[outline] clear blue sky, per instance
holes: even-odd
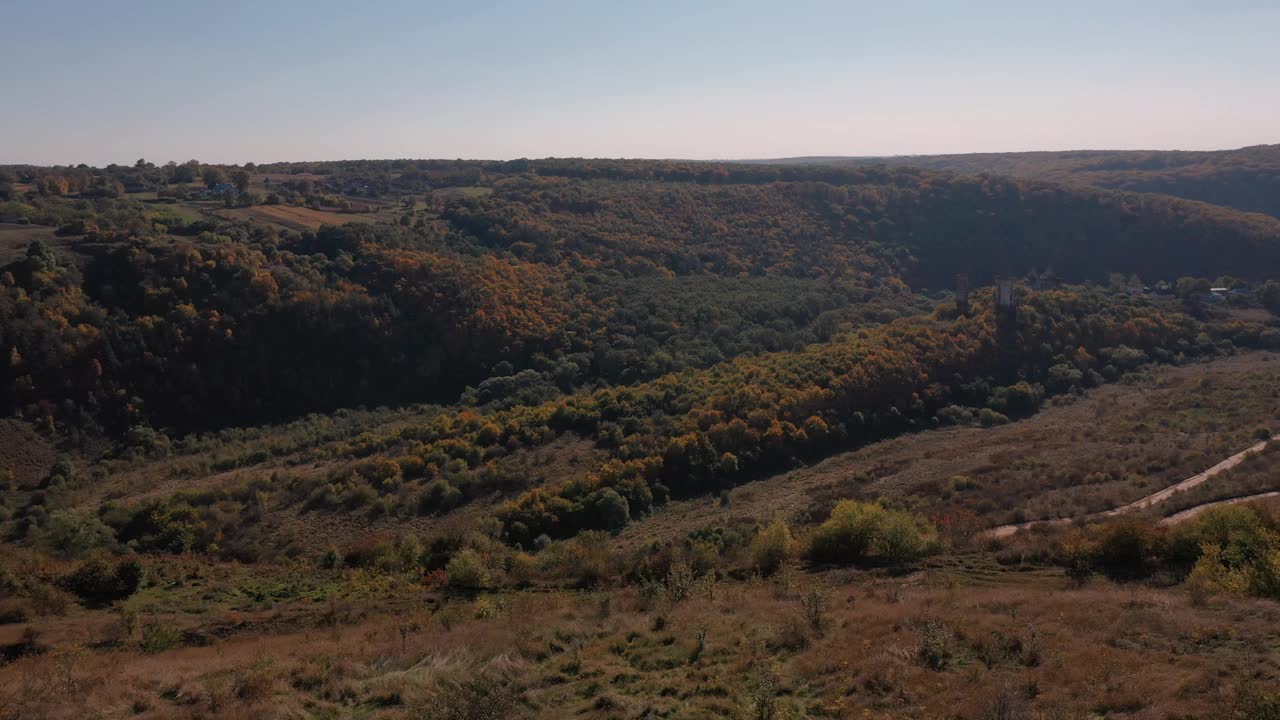
[[[856,155],[1085,148],[1223,148],[1280,141],[1280,1],[1045,1],[712,2],[708,1],[475,2],[249,2],[0,0],[4,61],[0,74],[0,163],[131,163],[135,159],[220,162],[399,157],[502,158],[554,156],[732,158],[828,154]]]

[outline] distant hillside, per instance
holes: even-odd
[[[1280,217],[1280,144],[1255,146],[1222,151],[1090,151],[998,153],[872,157],[813,156],[749,162],[767,164],[810,164],[852,166],[874,165],[907,166],[972,174],[991,173],[1063,183],[1084,184],[1110,189],[1167,194]]]
[[[755,353],[798,349],[848,330],[919,312],[918,290],[950,287],[957,272],[968,272],[977,282],[1050,265],[1068,282],[1105,281],[1112,272],[1152,280],[1229,275],[1253,281],[1280,276],[1280,219],[1159,195],[1127,193],[996,176],[967,176],[910,168],[776,167],[673,162],[553,159],[515,162],[375,161],[277,165],[244,169],[202,166],[19,169],[14,190],[0,212],[49,231],[0,272],[0,411],[122,430],[143,422],[195,430],[274,420],[342,407],[457,401],[471,385],[479,402],[524,395],[534,399],[604,383],[630,384]],[[299,231],[279,222],[289,212],[346,224]],[[230,175],[244,188],[209,193]]]

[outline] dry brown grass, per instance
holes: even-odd
[[[89,610],[62,597],[62,608],[37,612],[24,597],[25,619],[0,627],[0,645],[14,644],[32,626],[48,652],[0,666],[0,718],[437,717],[442,705],[481,694],[498,699],[508,717],[753,717],[767,709],[808,717],[984,719],[1002,711],[1032,717],[1219,718],[1239,679],[1280,680],[1280,606],[1268,601],[1220,599],[1195,607],[1183,591],[1101,581],[1075,588],[1060,570],[1041,566],[1033,532],[1021,561],[1001,566],[987,553],[938,557],[911,575],[841,570],[814,575],[790,567],[769,580],[751,579],[741,547],[719,561],[735,578],[695,588],[683,602],[614,585],[621,566],[597,573],[607,587],[588,591],[557,589],[555,574],[522,566],[544,557],[515,556],[496,574],[537,587],[449,600],[413,577],[349,570],[320,571],[306,564],[240,565],[195,558],[152,559],[151,585],[129,601],[141,621],[173,630],[178,647],[148,655],[118,608]],[[1249,442],[1249,434],[1274,418],[1274,356],[1254,353],[1190,367],[1164,369],[1139,383],[1111,386],[1018,423],[990,429],[952,428],[897,438],[732,491],[727,508],[711,498],[678,503],[628,527],[611,545],[632,549],[712,525],[756,524],[777,515],[811,525],[840,497],[881,497],[922,510],[975,509],[992,524],[1015,513],[1073,513],[1134,499],[1216,461]],[[304,477],[337,469],[336,441],[303,442],[228,472],[201,468],[195,455],[124,464],[101,492],[134,500],[190,489],[229,486],[276,471]],[[265,513],[254,532],[316,551],[371,535],[463,533],[476,530],[496,496],[439,517],[360,517],[292,509]],[[536,482],[579,476],[597,464],[599,451],[587,440],[566,439],[504,459]],[[1254,487],[1274,474],[1270,452],[1230,473],[1215,493]],[[212,452],[228,457],[248,456],[283,440],[269,432],[218,445]],[[67,568],[4,548],[19,572],[55,577]],[[410,416],[371,417],[362,428],[392,429]],[[1088,478],[1106,468],[1110,479]]]
[[[7,264],[25,255],[27,247],[33,240],[43,240],[48,243],[61,244],[65,241],[56,235],[56,228],[45,226],[4,223],[0,223],[0,265]]]
[[[0,667],[0,693],[13,717],[270,717],[303,716],[428,717],[444,698],[464,697],[457,683],[479,677],[510,694],[509,717],[635,717],[646,711],[673,717],[747,717],[762,684],[777,683],[776,706],[810,717],[873,718],[982,718],[1000,702],[1052,717],[1216,717],[1229,699],[1231,684],[1247,675],[1275,682],[1280,676],[1280,606],[1266,601],[1226,601],[1197,608],[1180,592],[1098,582],[1078,590],[1057,574],[1003,572],[994,578],[974,572],[967,559],[897,578],[854,571],[794,577],[795,587],[780,590],[774,580],[729,583],[713,598],[701,593],[675,605],[666,601],[643,611],[637,588],[610,590],[609,612],[601,612],[600,592],[519,592],[453,601],[433,613],[409,593],[394,610],[383,601],[369,601],[369,618],[334,627],[319,625],[273,634],[260,625],[258,635],[234,635],[205,647],[184,647],[151,656],[134,649],[89,650],[93,638],[61,640],[51,652]],[[821,633],[809,624],[803,599],[820,581],[827,604]]]
[[[1172,515],[1182,510],[1214,501],[1253,495],[1280,490],[1280,442],[1272,442],[1261,452],[1250,456],[1235,467],[1216,477],[1212,481],[1172,496],[1156,510],[1162,515]]]
[[[271,223],[292,230],[315,230],[324,225],[342,225],[354,222],[371,222],[372,218],[366,214],[344,213],[295,206],[277,205],[258,205],[246,208],[228,209],[214,211],[218,216],[236,219],[256,220]]]

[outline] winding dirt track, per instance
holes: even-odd
[[[1280,497],[1280,491],[1272,491],[1209,502],[1192,507],[1161,519],[1160,523],[1166,525],[1175,524],[1193,518],[1211,508],[1276,497]]]
[[[1126,505],[1085,517],[1096,518],[1106,518],[1145,509],[1168,499],[1177,493],[1196,487],[1215,476],[1236,466],[1248,456],[1265,448],[1270,441],[1263,440],[1223,460],[1208,469],[1157,492]],[[1210,507],[1230,504],[1268,497],[1280,496],[1280,491],[1210,502],[1189,508],[1161,520],[1161,524],[1171,524],[1194,517]],[[1065,525],[1074,522],[1075,518],[1061,518],[1050,520],[1042,520],[999,526],[987,531],[988,538],[1004,538],[1031,527]],[[1271,442],[1280,437],[1275,435]]]

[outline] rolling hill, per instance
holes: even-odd
[[[1280,513],[1238,500],[1273,495],[1280,297],[1280,219],[1172,196],[945,169],[553,159],[514,162],[362,161],[216,167],[15,168],[0,214],[0,640],[0,717],[353,717],[387,718],[915,717],[978,720],[1039,717],[1265,717],[1280,670],[1273,599],[1280,598]],[[1103,515],[1231,458],[1241,463],[1142,513]],[[989,279],[1053,265],[1062,283],[1015,283],[1010,306],[997,306]],[[947,290],[961,271],[976,282],[967,307]],[[994,538],[991,527],[1056,520]]]
[[[1226,206],[1246,211],[1280,216],[1280,145],[1262,145],[1231,150],[1213,151],[1100,151],[1030,152],[868,157],[802,157],[748,162],[768,164],[853,166],[880,165],[921,168],[969,174],[989,173],[1038,180],[1137,192],[1159,193]]]

